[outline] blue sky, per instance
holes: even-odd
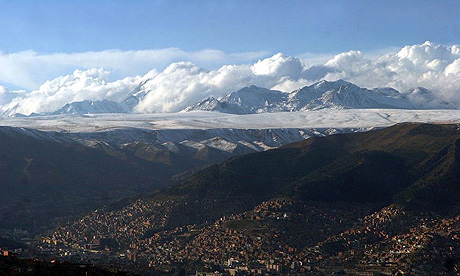
[[[374,57],[395,52],[407,45],[419,45],[428,40],[438,45],[449,46],[460,43],[460,0],[454,0],[365,0],[313,0],[309,1],[253,0],[200,0],[188,1],[160,0],[156,1],[132,0],[68,0],[12,1],[0,0],[0,85],[13,89],[35,90],[46,81],[81,70],[103,68],[110,71],[109,79],[114,80],[130,76],[142,75],[153,69],[161,71],[174,62],[189,61],[202,68],[212,70],[227,65],[251,64],[280,52],[286,55],[300,58],[308,65],[321,64],[340,53],[357,50]]]
[[[112,49],[133,50],[177,47],[185,51],[197,51],[208,48],[221,50],[229,53],[253,51],[281,52],[291,55],[298,55],[305,52],[322,53],[339,52],[351,50],[373,50],[421,43],[428,40],[443,44],[458,44],[460,40],[460,0],[364,1],[355,0],[343,1],[191,1],[101,1],[45,1],[0,1],[0,51],[9,53],[30,50],[40,53],[69,53]]]

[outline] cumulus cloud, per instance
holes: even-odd
[[[331,80],[343,79],[367,88],[382,87],[392,87],[404,93],[415,102],[431,101],[440,103],[449,102],[460,106],[460,46],[455,45],[451,46],[438,45],[431,42],[426,42],[422,44],[407,46],[395,51],[368,55],[360,51],[351,51],[337,54],[319,64],[314,64],[305,60],[305,55],[301,58],[288,56],[279,53],[251,64],[247,62],[237,65],[224,65],[214,69],[208,70],[189,59],[185,62],[174,62],[161,71],[152,70],[143,76],[128,77],[117,81],[110,81],[114,74],[105,69],[76,70],[72,74],[56,78],[43,84],[37,89],[25,95],[3,101],[3,110],[16,108],[17,112],[24,113],[53,111],[72,101],[109,99],[120,102],[134,92],[141,96],[139,104],[134,108],[134,112],[173,112],[178,111],[208,96],[218,97],[249,85],[254,85],[288,92],[313,83],[322,79]],[[248,54],[236,55],[230,58],[228,54],[218,51],[208,50],[196,53],[195,59],[212,61],[233,59],[235,64],[248,58]],[[81,63],[87,66],[94,65],[98,62],[89,59]],[[172,52],[179,51],[177,58],[182,58],[181,51],[173,48]],[[433,92],[422,90],[415,87],[424,87]],[[130,67],[130,60],[126,59],[126,67]],[[141,83],[140,90],[135,90]],[[103,54],[100,59],[104,61]],[[111,62],[107,60],[101,63]]]
[[[23,94],[9,101],[9,104],[3,106],[3,112],[9,110],[13,113],[17,113],[26,114],[55,111],[67,103],[71,102],[87,100],[100,100],[107,99],[117,101],[124,99],[139,83],[142,78],[138,76],[136,77],[129,77],[112,82],[108,81],[111,72],[96,68],[83,71],[79,70],[75,70],[72,74],[56,78],[46,82],[40,86],[38,90],[33,91],[27,94]]]
[[[0,52],[0,83],[6,83],[31,90],[36,89],[43,83],[51,78],[61,76],[72,72],[76,69],[84,70],[95,68],[103,68],[111,71],[113,78],[119,78],[143,74],[153,68],[162,69],[174,62],[187,61],[193,62],[201,66],[213,68],[228,64],[247,63],[267,55],[267,52],[226,53],[222,51],[210,49],[206,49],[201,51],[189,52],[176,48],[144,50],[131,51],[110,50],[95,52],[41,54],[31,50],[14,53],[4,53]]]
[[[279,78],[284,77],[298,78],[303,70],[304,66],[300,60],[301,59],[286,56],[282,53],[278,53],[271,57],[263,60],[260,60],[253,65],[252,69],[255,75],[269,75],[279,79]]]
[[[2,86],[0,86],[0,106],[7,104],[12,101],[11,94],[7,88]]]
[[[282,54],[277,54],[269,58],[257,61],[254,65],[231,65],[223,66],[216,70],[205,70],[196,66],[189,62],[174,63],[144,85],[144,89],[148,92],[146,95],[135,109],[138,112],[172,112],[180,110],[208,96],[220,96],[230,92],[250,85],[254,85],[266,87],[272,87],[291,80],[298,80],[304,68],[301,62],[298,58],[288,57]]]
[[[8,90],[6,87],[2,86],[0,86],[0,108],[3,106],[7,105],[14,99],[26,95],[26,91],[23,90],[13,91]]]
[[[323,78],[331,80],[341,78],[365,87],[380,87],[385,86],[392,87],[404,93],[415,87],[424,87],[434,92],[437,100],[460,103],[460,82],[459,68],[460,50],[458,45],[449,46],[438,45],[428,41],[422,44],[403,47],[400,51],[395,54],[385,54],[375,59],[367,58],[361,53],[352,51],[338,55],[324,65],[337,71],[326,74]]]
[[[457,59],[448,65],[446,67],[444,73],[447,76],[451,75],[454,76],[460,73],[460,58],[458,59]]]

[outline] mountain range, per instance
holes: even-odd
[[[423,88],[417,88],[409,91],[403,94],[392,88],[376,88],[371,90],[359,87],[349,82],[340,80],[332,82],[322,81],[302,88],[289,93],[252,86],[247,87],[219,98],[210,97],[184,109],[185,112],[198,110],[215,111],[236,114],[245,114],[271,112],[287,112],[309,110],[315,110],[327,108],[348,109],[380,108],[385,109],[415,109],[438,108],[449,108],[449,104],[437,104],[432,96],[431,92]]]
[[[209,97],[183,109],[184,112],[201,110],[235,114],[246,114],[301,111],[306,110],[315,110],[327,108],[346,109],[364,109],[368,108],[391,109],[444,109],[454,108],[449,103],[437,102],[431,91],[420,87],[412,89],[403,93],[391,88],[379,88],[369,89],[360,87],[344,80],[330,81],[324,80],[288,93],[259,87],[252,85],[231,93],[219,98]],[[105,100],[93,101],[89,100],[68,103],[56,111],[43,114],[30,114],[33,115],[91,114],[104,113],[133,113],[135,107],[148,92],[148,80],[145,80],[124,99],[120,102]],[[14,109],[4,111],[4,115],[15,116],[21,116],[21,114],[16,114]]]

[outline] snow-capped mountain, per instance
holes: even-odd
[[[342,80],[332,82],[322,81],[317,83],[292,92],[289,96],[289,101],[288,105],[294,110],[312,110],[332,107],[341,109],[358,108],[385,108],[408,109],[414,108],[414,105],[410,103],[406,97],[397,91],[391,88],[376,88],[372,90],[366,89]]]
[[[332,82],[322,81],[289,93],[266,89],[254,86],[247,87],[220,98],[207,98],[183,110],[186,111],[202,110],[211,111],[216,111],[235,114],[243,114],[287,111],[314,110],[328,108],[348,109],[353,108],[380,108],[411,109],[421,107],[428,107],[414,104],[406,96],[391,88],[376,88],[371,90],[359,87],[349,82],[340,80]]]
[[[225,113],[240,114],[247,114],[282,111],[287,111],[283,105],[288,99],[288,94],[286,93],[275,90],[270,90],[252,85],[244,88],[218,99],[210,97],[199,102],[183,110],[186,111],[202,110],[213,111],[217,111]]]
[[[118,103],[113,101],[106,100],[96,101],[86,100],[84,101],[68,103],[61,108],[50,114],[51,115],[76,114],[80,115],[85,114],[111,113],[125,113],[129,111]]]
[[[345,80],[329,81],[324,80],[288,93],[259,87],[252,85],[218,98],[208,97],[182,110],[183,112],[196,111],[214,111],[232,114],[249,114],[316,110],[328,108],[341,109],[370,109],[374,108],[395,109],[447,109],[456,108],[451,104],[439,101],[430,90],[420,87],[401,93],[390,87],[369,89],[360,87]],[[87,114],[114,113],[132,113],[143,112],[136,109],[150,92],[149,83],[150,79],[145,79],[123,99],[119,102],[107,100],[94,101],[88,100],[68,103],[54,112],[36,114],[32,112],[32,116],[40,115]],[[18,106],[14,106],[2,113],[3,116],[25,116],[16,111]]]
[[[148,78],[139,83],[139,85],[120,103],[121,107],[131,113],[134,109],[139,103],[146,95],[149,91],[145,86],[152,79]]]

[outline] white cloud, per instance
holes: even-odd
[[[60,108],[67,103],[76,101],[91,100],[98,100],[107,99],[117,101],[122,101],[139,83],[142,77],[129,77],[112,82],[108,82],[110,72],[97,68],[84,71],[79,70],[75,70],[72,74],[60,77],[47,81],[36,90],[31,92],[26,95],[22,95],[14,99],[7,105],[3,106],[3,111],[14,108],[14,112],[25,114],[54,111]]]
[[[10,102],[11,102],[12,98],[9,97],[11,97],[9,91],[6,87],[0,86],[0,106],[7,104]]]
[[[267,55],[266,52],[227,53],[217,50],[209,49],[193,52],[187,52],[177,48],[142,50],[132,51],[110,50],[95,52],[40,54],[30,50],[16,53],[0,53],[0,83],[7,83],[19,87],[30,89],[37,89],[44,82],[52,78],[68,74],[72,72],[76,69],[84,70],[94,68],[103,68],[112,72],[112,77],[119,78],[143,74],[153,68],[162,69],[166,67],[173,62],[186,61],[194,62],[200,66],[215,68],[226,64],[251,62]]]
[[[272,76],[279,79],[283,77],[288,77],[296,79],[300,76],[301,72],[305,69],[300,59],[286,56],[282,53],[278,53],[271,57],[257,62],[252,66],[252,70],[255,75],[267,75]]]
[[[288,57],[282,54],[277,54],[269,58],[257,61],[254,65],[233,65],[223,66],[217,70],[212,70],[208,71],[197,67],[191,63],[180,62],[172,64],[145,85],[145,90],[149,92],[134,110],[138,112],[172,112],[180,110],[208,96],[220,96],[225,94],[250,85],[256,85],[270,88],[285,83],[282,88],[291,88],[300,77],[304,67],[300,59],[292,57]]]
[[[446,76],[452,75],[454,76],[460,73],[460,58],[451,63],[447,66],[446,67],[444,72]],[[460,54],[459,55],[460,57]]]
[[[378,57],[368,57],[362,53],[353,51],[337,55],[324,65],[332,70],[323,77],[329,80],[334,80],[340,78],[347,80],[361,86],[369,88],[387,86],[392,87],[404,93],[415,87],[424,87],[434,92],[436,102],[447,101],[456,104],[460,104],[460,78],[459,71],[460,46],[454,45],[449,47],[435,44],[431,42],[426,42],[419,45],[405,46],[396,53],[392,53],[384,54]]]
[[[271,89],[282,91],[293,91],[300,88],[311,84],[315,82],[304,78],[300,78],[296,80],[292,80],[292,79],[287,78],[285,79],[281,79],[279,83],[278,84],[271,87]]]
[[[2,86],[0,86],[0,108],[5,105],[9,104],[12,100],[18,97],[24,96],[26,93],[27,92],[23,90],[13,91],[8,90],[6,87]]]
[[[339,53],[316,53],[306,52],[296,56],[303,62],[303,63],[308,65],[309,66],[321,64],[325,63]]]
[[[428,69],[440,69],[440,67],[429,65],[433,63],[445,64],[449,64],[459,56],[458,46],[447,47],[442,45],[438,45],[433,43],[429,41],[427,41],[420,45],[404,46],[396,55],[398,58],[408,60],[414,64],[412,65],[423,68],[424,67]]]
[[[437,45],[429,41],[419,45],[406,46],[398,51],[392,50],[386,53],[375,52],[368,55],[357,50],[338,54],[319,64],[303,59],[287,56],[280,53],[268,58],[261,59],[252,64],[244,60],[255,58],[259,54],[228,54],[213,50],[207,50],[194,53],[186,53],[177,49],[158,50],[152,59],[166,63],[173,59],[183,59],[189,61],[172,63],[162,71],[152,70],[144,76],[129,77],[116,81],[110,81],[114,74],[102,69],[77,70],[72,74],[56,78],[41,85],[38,89],[14,99],[7,107],[17,106],[18,112],[27,114],[34,112],[52,111],[72,101],[108,99],[121,102],[142,80],[148,80],[143,86],[145,96],[134,110],[138,112],[172,112],[180,110],[208,96],[220,96],[249,85],[254,85],[286,91],[290,91],[323,79],[332,80],[343,79],[364,87],[372,88],[390,86],[406,94],[414,87],[424,87],[434,92],[428,95],[418,91],[410,97],[415,101],[422,101],[429,98],[439,102],[447,101],[460,105],[460,45],[449,46]],[[120,61],[124,63],[126,72],[134,71],[144,58],[151,58],[152,52],[137,51],[130,53],[115,51],[95,52],[95,59],[89,58],[88,54],[73,54],[71,59],[78,59],[83,66],[101,65],[97,61],[107,65],[111,71],[123,70]],[[226,61],[239,65],[224,65],[211,70],[202,69],[194,60],[210,64]],[[39,68],[42,63],[29,61],[33,67]],[[69,58],[62,57],[61,61],[70,67],[74,62],[63,62]],[[11,69],[21,72],[21,63]],[[0,76],[6,76],[1,65]],[[112,62],[109,57],[121,56]],[[0,64],[2,59],[6,55],[0,55]],[[38,59],[48,60],[44,56]],[[33,82],[33,78],[24,78]],[[37,54],[29,53],[32,57]]]

